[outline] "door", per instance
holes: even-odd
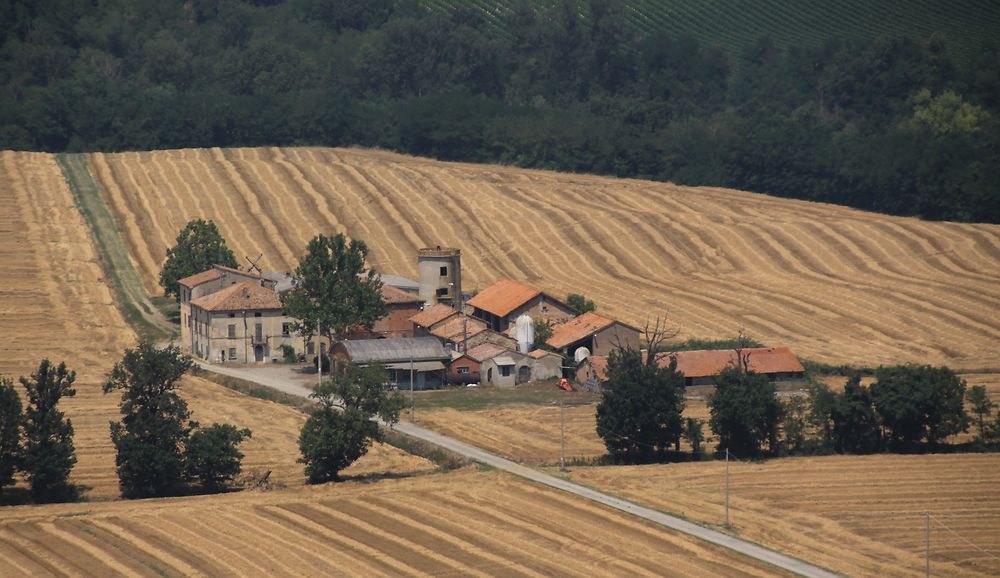
[[[523,365],[518,368],[516,378],[516,384],[521,384],[529,382],[531,378],[531,370],[529,366]]]
[[[264,346],[260,345],[256,345],[254,348],[254,356],[255,362],[263,362],[265,358]]]

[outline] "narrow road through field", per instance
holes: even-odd
[[[600,492],[588,487],[533,469],[438,433],[409,423],[401,422],[393,426],[395,430],[441,447],[470,459],[556,489],[564,491],[639,517],[671,529],[729,549],[788,571],[804,576],[822,578],[831,578],[839,575],[829,571],[732,536],[635,503]],[[257,369],[218,366],[198,361],[197,365],[208,371],[249,381],[293,395],[307,397],[312,391],[297,379],[291,371],[264,371]]]

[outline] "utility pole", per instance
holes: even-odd
[[[725,481],[725,527],[729,528],[730,524],[729,513],[729,451],[727,447],[726,449]]]
[[[320,326],[321,322],[317,318],[316,339],[317,365],[317,388],[321,385],[322,379],[322,358],[321,339]]]
[[[564,405],[562,394],[560,393],[559,401],[560,413],[560,468],[562,471],[566,471],[565,464],[565,428]]]
[[[415,413],[414,392],[414,366],[413,357],[411,353],[410,360],[410,399],[411,407],[410,416],[411,422],[415,422],[414,411]]]
[[[930,543],[931,521],[931,516],[929,512],[925,512],[926,521],[925,538],[925,577],[930,578]]]

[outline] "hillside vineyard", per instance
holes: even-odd
[[[467,288],[482,288],[504,275],[560,296],[581,291],[598,303],[601,312],[641,326],[648,315],[664,314],[681,325],[684,336],[729,337],[742,327],[761,342],[787,344],[806,358],[835,363],[927,362],[968,369],[990,366],[1000,342],[1000,227],[993,225],[935,223],[723,189],[682,187],[659,183],[425,160],[385,152],[322,148],[263,148],[259,149],[204,149],[91,155],[90,166],[120,224],[147,287],[154,292],[164,253],[189,218],[214,219],[238,257],[263,253],[264,269],[293,270],[309,238],[316,234],[340,232],[365,240],[372,250],[373,267],[382,272],[414,276],[416,248],[436,245],[461,247]]]

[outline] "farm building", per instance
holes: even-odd
[[[473,317],[462,318],[458,311],[447,305],[438,303],[413,316],[411,320],[415,336],[433,336],[438,338],[448,347],[456,351],[468,350],[484,343],[492,343],[505,347],[514,348],[516,342],[511,338],[488,329],[483,321]]]
[[[473,309],[473,316],[483,320],[492,331],[502,332],[508,329],[520,315],[527,314],[535,319],[545,319],[555,322],[566,321],[578,313],[560,301],[537,290],[509,279],[502,279],[485,289],[467,302]]]
[[[677,370],[685,374],[685,386],[714,384],[714,378],[727,367],[737,365],[737,356],[734,350],[698,350],[676,352]],[[792,351],[786,347],[774,347],[770,348],[748,348],[743,350],[744,357],[749,355],[748,364],[751,371],[764,374],[772,381],[777,381],[803,378],[805,370]],[[661,354],[658,362],[661,366],[669,363],[669,356]]]
[[[419,290],[419,284],[418,282],[403,276],[387,274],[377,274],[379,280],[383,283],[383,287],[390,286],[408,293],[417,294]]]
[[[657,362],[661,367],[669,365],[671,356],[677,356],[677,370],[685,374],[685,386],[714,385],[714,378],[727,367],[736,364],[737,358],[734,350],[696,350],[659,354]],[[749,354],[749,367],[751,371],[764,374],[772,381],[804,378],[804,368],[788,347],[775,347],[773,348],[749,348],[743,350],[744,355]],[[607,357],[592,355],[580,362],[575,370],[575,382],[588,387],[601,385],[607,381]]]
[[[509,349],[495,344],[485,343],[470,349],[452,360],[449,370],[449,381],[456,383],[475,383],[481,381],[480,369],[482,362],[486,360],[509,351]]]
[[[178,298],[180,305],[181,339],[182,347],[194,353],[190,348],[192,341],[191,331],[193,325],[190,302],[195,299],[214,293],[222,289],[243,281],[260,282],[260,278],[255,274],[215,264],[215,267],[178,280]]]
[[[355,340],[336,342],[330,351],[335,359],[347,360],[360,365],[368,365],[378,363],[384,364],[389,371],[391,382],[401,388],[408,388],[411,384],[411,374],[413,378],[412,384],[415,389],[428,389],[443,386],[445,379],[445,370],[452,357],[450,352],[435,337],[412,337],[408,338]]]
[[[541,349],[537,349],[528,353],[527,356],[532,359],[532,380],[538,380],[553,379],[562,377],[562,357],[555,353]]]
[[[190,319],[189,341],[185,343],[195,355],[213,362],[259,363],[275,360],[281,356],[281,345],[288,345],[298,354],[304,351],[304,338],[290,333],[290,325],[293,320],[283,314],[281,302],[276,292],[267,287],[262,287],[259,280],[240,282],[189,301]]]
[[[511,387],[532,381],[532,366],[534,360],[526,355],[508,349],[501,353],[483,360],[480,366],[481,383],[502,387]]]
[[[639,330],[629,325],[597,314],[593,312],[588,312],[553,327],[551,337],[545,341],[551,347],[562,352],[568,357],[572,357],[578,348],[585,347],[593,355],[605,355],[613,349],[619,347],[629,347],[639,350]]]
[[[371,328],[357,327],[348,332],[347,338],[352,340],[365,339],[414,337],[412,317],[420,312],[422,301],[418,296],[390,285],[382,285],[382,300],[388,309],[387,315],[376,321]]]
[[[573,382],[591,391],[599,391],[600,389],[607,380],[607,356],[602,356],[592,355],[582,360],[576,367]]]

